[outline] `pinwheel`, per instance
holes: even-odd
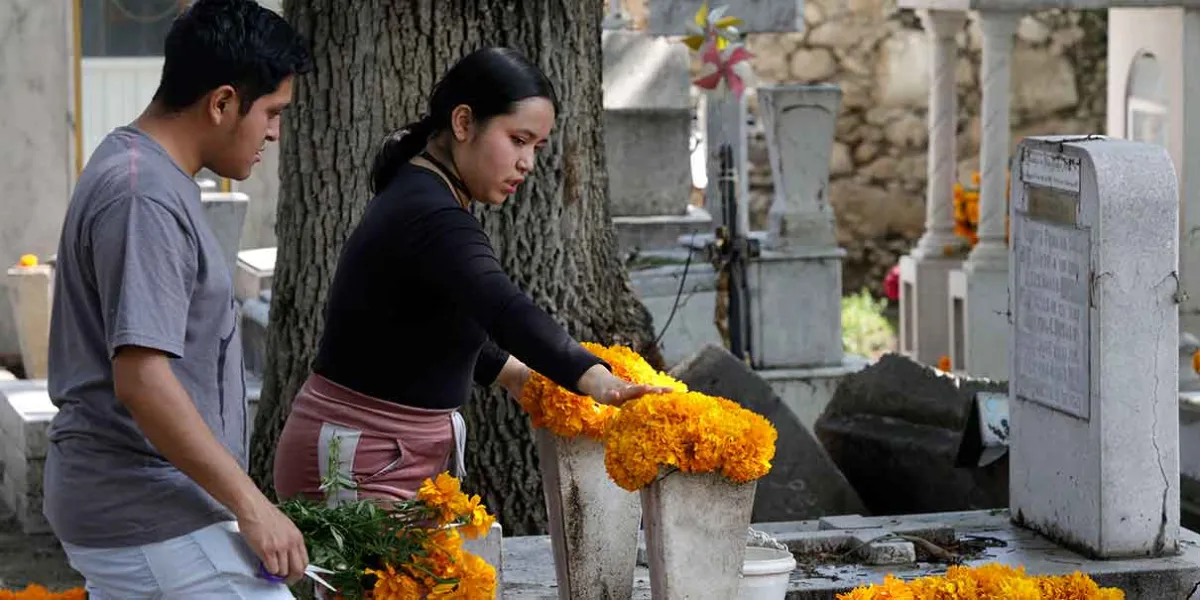
[[[730,44],[740,44],[740,33],[735,26],[744,24],[741,18],[730,16],[723,16],[729,6],[722,6],[709,11],[706,1],[696,14],[692,23],[688,23],[686,27],[692,34],[685,37],[682,41],[693,51],[699,51],[706,41],[715,40],[719,50],[723,50]]]
[[[730,92],[740,99],[753,75],[749,59],[753,56],[743,45],[741,35],[736,26],[743,24],[741,18],[724,15],[729,7],[723,5],[710,11],[706,1],[686,28],[693,33],[682,40],[691,50],[699,52],[702,64],[707,73],[692,82],[699,87],[722,94]]]

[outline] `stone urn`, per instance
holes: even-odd
[[[534,434],[538,449],[553,552],[559,600],[627,600],[632,597],[641,509],[638,493],[621,489],[608,476],[604,463],[605,451],[603,442],[580,435],[572,438],[560,437],[545,429],[535,427]]]
[[[738,598],[741,573],[746,551],[746,536],[750,524],[757,481],[737,485],[718,473],[691,474],[664,468],[653,482],[641,490],[641,501],[645,519],[647,561],[649,565],[652,597],[656,600],[678,600],[702,598]]]

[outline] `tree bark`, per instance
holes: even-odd
[[[284,14],[312,43],[317,69],[296,82],[294,104],[284,118],[281,152],[281,193],[276,227],[279,244],[269,328],[266,373],[252,447],[251,471],[259,485],[270,492],[274,448],[294,395],[307,375],[322,328],[324,300],[341,246],[370,198],[367,177],[371,158],[384,134],[424,114],[427,95],[438,77],[460,57],[485,45],[509,46],[523,52],[542,68],[555,86],[561,107],[552,138],[540,157],[534,175],[502,209],[476,209],[510,277],[579,340],[629,344],[660,365],[649,313],[639,301],[617,256],[607,201],[607,179],[603,150],[600,27],[605,5],[595,0],[284,0]],[[468,425],[466,489],[479,494],[503,524],[507,536],[545,532],[546,517],[536,454],[527,417],[516,403],[501,393],[478,389],[464,411]]]

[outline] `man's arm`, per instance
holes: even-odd
[[[228,451],[215,438],[171,369],[168,357],[160,351],[134,346],[120,347],[112,363],[116,396],[128,410],[140,429],[159,452],[178,469],[196,482],[237,517],[241,533],[263,561],[266,570],[294,581],[302,577],[309,560],[301,533],[261,492]]]

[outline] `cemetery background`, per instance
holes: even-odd
[[[750,44],[762,83],[832,82],[841,85],[840,107],[829,162],[829,194],[837,221],[837,243],[847,250],[840,292],[852,293],[865,286],[879,294],[883,274],[923,231],[925,223],[926,107],[929,95],[928,37],[911,10],[897,10],[892,2],[822,2],[805,3],[804,32],[752,34]],[[803,439],[815,434],[834,460],[810,467],[851,490],[841,502],[865,504],[863,514],[894,514],[1007,506],[1007,456],[973,470],[947,465],[948,439],[957,440],[974,398],[972,390],[1004,390],[1004,383],[948,380],[906,359],[889,357],[861,374],[842,373],[833,383],[842,382],[818,424],[821,407],[793,433]],[[1028,134],[1105,130],[1104,12],[1051,12],[1023,16],[1015,32],[1011,147]],[[979,101],[980,31],[973,15],[957,46],[957,177],[965,182],[976,168],[980,133]],[[242,254],[238,272],[247,318],[248,344],[262,346],[252,331],[265,326],[267,294],[274,271],[271,251]],[[771,189],[765,142],[755,99],[750,99],[751,227],[764,230]],[[911,430],[868,449],[860,433],[844,422],[879,417],[896,422],[895,407],[884,406],[885,390],[915,383],[925,393],[899,412]],[[871,450],[886,455],[903,446],[902,456],[879,478],[879,468],[867,469]],[[32,211],[54,223],[55,199],[45,203],[22,203],[10,211],[19,216]],[[279,185],[268,176],[266,182],[251,182],[243,191],[260,184],[264,203],[255,195],[251,206],[275,206],[271,190]],[[259,234],[247,235],[255,220],[244,217],[241,249],[272,245]],[[886,506],[880,492],[863,483],[873,475],[901,493]],[[770,386],[759,386],[760,400],[770,407],[779,404]],[[236,198],[224,198],[237,220],[247,206]],[[727,392],[745,402],[756,401],[745,385]],[[617,233],[628,232],[636,221],[618,214]],[[646,20],[644,6],[627,5],[635,23]],[[47,255],[33,246],[46,243],[44,231],[35,243],[16,249]],[[699,344],[681,350],[676,339],[672,363]],[[624,250],[631,250],[635,235],[620,236]],[[684,187],[676,196],[695,201],[695,192]],[[922,439],[900,439],[918,429],[928,436]],[[841,515],[819,505],[803,509]],[[12,481],[14,461],[9,459],[7,480]],[[49,11],[40,16],[52,20],[58,16]],[[662,325],[661,313],[656,313],[656,329]],[[637,290],[646,299],[645,281]],[[39,561],[53,571],[54,561]],[[9,238],[0,237],[0,253]],[[49,543],[43,556],[54,555]],[[53,195],[44,189],[29,193]],[[877,521],[857,526],[878,527]],[[632,145],[630,152],[648,151]],[[689,97],[687,111],[696,103]],[[842,336],[853,337],[849,327]]]

